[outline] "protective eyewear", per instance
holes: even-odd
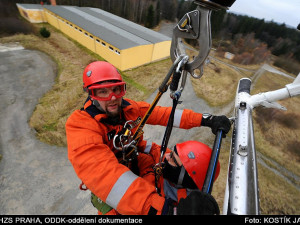
[[[115,96],[115,98],[120,98],[124,96],[126,92],[126,83],[124,82],[117,82],[119,83],[101,84],[92,85],[89,89],[90,94],[93,99],[103,101],[107,101],[111,100],[112,97]]]

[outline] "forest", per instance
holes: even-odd
[[[234,62],[245,64],[254,64],[261,63],[265,61],[272,62],[277,66],[281,67],[294,74],[298,74],[300,70],[300,33],[297,29],[289,27],[284,24],[279,24],[273,21],[267,21],[243,15],[229,13],[224,10],[212,11],[211,19],[213,43],[214,47],[220,55],[228,51],[235,54]],[[180,0],[56,0],[57,5],[71,5],[83,7],[96,7],[150,28],[157,27],[162,20],[175,22],[182,18],[184,14],[195,9],[196,5],[192,1]],[[10,32],[8,26],[12,20],[12,14],[17,15],[15,3],[28,3],[41,4],[39,3],[49,4],[49,0],[2,0],[0,3],[0,35]]]

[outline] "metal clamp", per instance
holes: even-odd
[[[179,22],[173,31],[173,36],[171,46],[171,58],[173,62],[181,55],[186,55],[186,47],[182,41],[181,38],[196,40],[197,38],[200,48],[201,48],[198,55],[192,61],[185,63],[185,69],[195,78],[199,78],[204,74],[196,75],[194,70],[198,69],[202,70],[203,65],[209,53],[211,46],[211,35],[210,20],[211,10],[200,6],[198,6],[197,9],[186,14]]]
[[[202,77],[203,73],[203,67],[211,48],[211,14],[212,10],[227,9],[235,0],[220,1],[214,0],[198,0],[194,2],[198,5],[197,9],[186,14],[184,16],[179,22],[173,30],[173,35],[172,39],[170,55],[173,62],[181,55],[186,55],[186,47],[182,40],[183,39],[188,39],[197,40],[200,47],[199,54],[195,57],[191,61],[186,63],[184,69],[190,73],[192,77],[197,78]],[[196,75],[195,70],[200,70],[200,74]]]

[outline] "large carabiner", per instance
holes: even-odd
[[[197,40],[200,48],[198,55],[191,60],[185,64],[185,69],[195,78],[200,78],[203,74],[203,68],[206,58],[207,58],[211,48],[211,24],[210,20],[212,10],[226,9],[233,4],[234,0],[198,0],[193,2],[198,5],[196,10],[190,12],[185,15],[179,22],[173,30],[173,35],[172,39],[170,55],[173,62],[181,55],[187,55],[186,51],[186,47],[181,39],[188,39]],[[200,74],[198,76],[195,72],[196,69],[200,70]]]

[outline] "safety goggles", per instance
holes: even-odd
[[[126,92],[126,83],[124,82],[116,82],[118,83],[102,84],[97,84],[93,85],[88,88],[90,94],[93,99],[103,101],[107,101],[111,100],[112,97],[115,96],[115,98],[120,98],[124,96]]]

